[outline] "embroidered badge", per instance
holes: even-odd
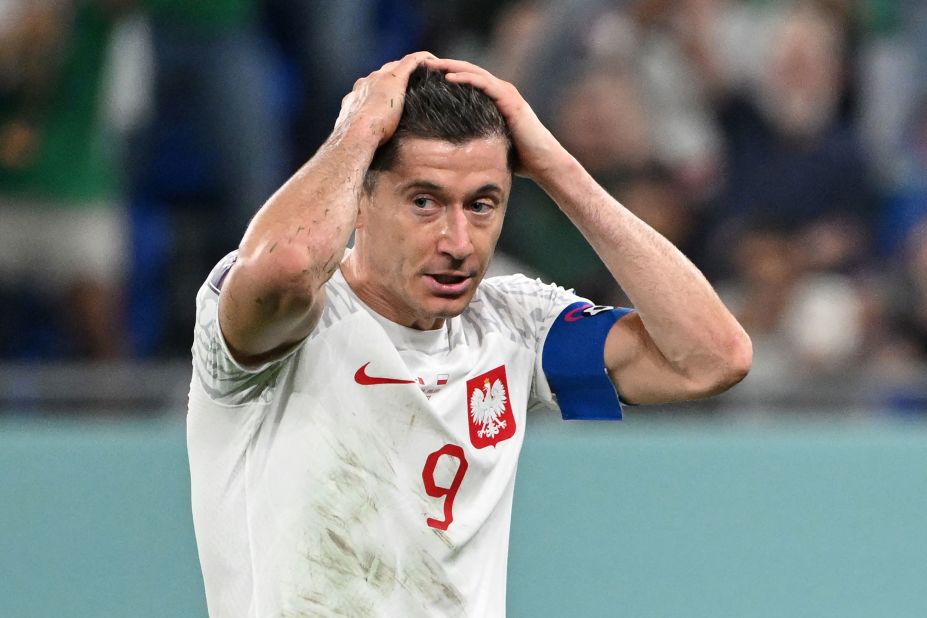
[[[516,432],[515,420],[510,401],[504,365],[467,380],[469,427],[470,440],[474,447],[479,448],[494,446],[499,442],[512,437]]]
[[[449,374],[437,374],[433,382],[427,383],[422,377],[418,377],[417,381],[423,393],[429,400],[433,394],[437,394],[448,382]]]

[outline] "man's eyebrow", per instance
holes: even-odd
[[[498,185],[494,183],[487,183],[474,191],[472,195],[483,195],[493,193],[497,194],[500,196],[504,195],[503,189]]]
[[[440,193],[446,189],[443,186],[427,180],[414,179],[400,185],[400,191],[404,192],[412,189],[432,191]],[[504,191],[500,186],[495,183],[486,183],[470,193],[471,196],[477,196],[490,194],[494,194],[501,197],[505,195]]]
[[[443,187],[433,182],[425,180],[412,180],[401,185],[399,190],[404,191],[411,189],[422,189],[439,192],[443,190]]]

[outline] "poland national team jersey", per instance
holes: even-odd
[[[571,292],[517,275],[484,280],[466,311],[432,332],[415,330],[390,322],[363,304],[338,271],[326,285],[326,304],[317,329],[284,358],[257,368],[243,368],[231,358],[218,326],[218,288],[235,257],[232,253],[199,291],[188,419],[188,435],[194,522],[211,617],[381,616],[385,617],[504,616],[509,528],[517,461],[525,433],[527,411],[540,404],[557,407],[541,360],[548,332],[567,307],[595,309]],[[567,322],[583,317],[573,309],[565,318]]]

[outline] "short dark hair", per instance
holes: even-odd
[[[502,115],[490,97],[473,86],[448,82],[442,72],[421,65],[411,73],[403,103],[403,110],[395,133],[376,150],[363,182],[364,191],[369,194],[373,191],[378,172],[391,169],[397,162],[400,141],[405,137],[412,137],[442,140],[458,145],[476,138],[501,137],[506,141],[508,150],[508,164],[510,171],[516,168],[516,155],[509,128]]]

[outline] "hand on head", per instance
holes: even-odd
[[[402,103],[410,74],[426,60],[435,58],[430,52],[415,52],[395,61],[388,62],[379,69],[356,81],[351,92],[343,98],[340,112],[335,124],[336,131],[359,119],[366,124],[373,135],[377,137],[379,145],[385,143],[396,130],[402,111]]]
[[[552,155],[563,150],[561,146],[550,132],[541,122],[514,85],[498,78],[485,69],[469,62],[459,60],[430,57],[424,60],[424,64],[430,68],[441,70],[449,82],[470,85],[482,91],[493,100],[508,125],[518,156],[518,166],[514,172],[537,181],[550,164]]]
[[[411,73],[422,64],[429,68],[442,71],[449,82],[469,85],[482,91],[494,101],[511,131],[519,162],[516,173],[537,180],[550,164],[552,155],[563,150],[556,139],[540,121],[514,85],[498,78],[479,66],[465,61],[439,58],[428,52],[415,52],[401,59],[387,63],[367,76],[357,80],[352,90],[342,101],[342,108],[336,123],[336,130],[360,119],[382,146],[393,134],[401,118],[405,92]]]

